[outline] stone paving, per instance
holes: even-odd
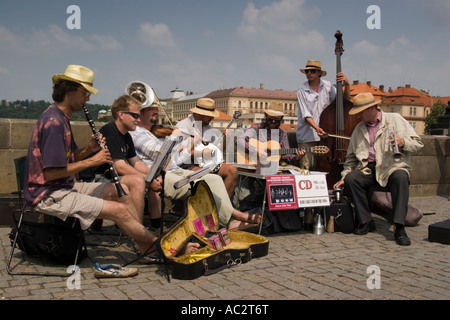
[[[4,267],[10,250],[10,243],[8,238],[9,228],[0,228],[0,300],[30,300],[34,299],[53,300],[198,300],[263,300],[311,300],[450,300],[450,246],[428,241],[428,225],[450,218],[450,202],[447,196],[428,197],[412,198],[410,202],[428,214],[423,217],[418,226],[406,228],[412,243],[410,247],[402,247],[395,244],[391,223],[384,216],[373,215],[378,230],[365,236],[337,233],[328,233],[317,235],[307,231],[271,235],[268,255],[211,275],[189,280],[166,279],[164,266],[143,266],[136,264],[140,271],[136,277],[120,279],[95,279],[92,269],[95,262],[105,263],[110,262],[124,263],[134,257],[130,249],[129,239],[125,239],[122,245],[116,248],[88,247],[89,257],[80,263],[81,272],[79,286],[63,277],[10,276]],[[59,269],[54,266],[42,266],[41,262],[26,257],[27,263],[18,265],[17,268],[28,268],[40,270]],[[14,258],[16,265],[20,260],[21,254],[18,250]],[[87,234],[88,243],[94,237]]]

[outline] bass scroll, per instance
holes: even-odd
[[[118,197],[121,198],[127,196],[126,192],[123,189],[120,183],[118,174],[117,173],[113,165],[111,164],[110,164],[108,169],[112,178],[111,177],[111,182],[114,183],[118,194]],[[105,147],[100,137],[100,134],[96,128],[88,109],[84,104],[83,108],[86,118],[93,133],[98,143],[103,150]]]

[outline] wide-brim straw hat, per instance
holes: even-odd
[[[269,105],[269,109],[264,110],[264,113],[272,117],[283,117],[287,115],[283,112],[283,104],[281,103],[272,103]]]
[[[207,98],[201,98],[197,100],[196,107],[195,107],[189,110],[193,113],[213,117],[217,117],[219,116],[219,112],[215,109],[215,102],[213,99]]]
[[[94,72],[88,68],[78,65],[68,65],[64,74],[58,74],[53,76],[52,79],[53,83],[55,83],[59,80],[66,80],[78,83],[82,85],[87,91],[97,96],[98,90],[93,87],[94,77]]]
[[[126,86],[125,90],[125,94],[130,96],[134,98],[138,101],[142,103],[141,110],[142,110],[151,106],[154,107],[155,99],[155,95],[153,89],[147,84],[145,82],[136,80],[131,82]]]
[[[321,71],[321,75],[324,76],[326,76],[327,72],[321,68],[321,62],[318,60],[309,60],[307,63],[305,68],[299,70],[305,74],[305,70],[315,69]]]
[[[374,105],[380,104],[382,100],[375,100],[375,99],[372,93],[360,93],[354,97],[352,109],[349,112],[350,115],[354,115],[361,112],[366,109]]]

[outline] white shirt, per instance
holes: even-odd
[[[308,80],[301,85],[297,92],[298,125],[296,131],[297,142],[300,143],[320,141],[320,138],[312,127],[306,123],[305,118],[310,117],[313,119],[316,124],[320,126],[320,117],[323,111],[333,100],[336,96],[336,87],[326,80],[320,79],[319,92],[316,92],[310,88]]]
[[[195,121],[194,117],[191,113],[191,115],[177,123],[176,126],[181,132],[185,134],[181,143],[183,151],[179,153],[175,160],[177,165],[182,168],[186,168],[191,166],[193,164],[191,158],[191,152],[190,145],[192,136],[202,136],[204,141],[206,141],[214,143],[218,137],[217,132],[218,130],[213,128],[209,125],[202,125],[201,121]],[[174,149],[180,147],[178,144]]]
[[[159,150],[160,150],[164,140],[158,138],[145,128],[140,126],[136,126],[136,131],[129,131],[132,137],[136,152],[141,161],[145,163],[147,167],[151,166],[155,160]]]

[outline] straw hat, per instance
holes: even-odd
[[[373,93],[360,93],[354,97],[352,109],[349,112],[350,115],[354,115],[374,105],[381,103],[381,100],[375,100],[373,95],[371,94]]]
[[[66,80],[78,83],[82,85],[87,91],[95,95],[98,93],[98,90],[92,87],[94,79],[94,72],[88,68],[78,65],[68,65],[64,74],[58,74],[53,76],[52,79],[53,83],[55,83],[59,80]]]
[[[217,117],[219,116],[219,112],[215,109],[215,102],[213,99],[207,98],[201,98],[197,100],[197,102],[196,107],[195,107],[189,110],[193,113],[213,117]]]
[[[305,70],[315,69],[321,71],[321,75],[324,76],[326,76],[327,72],[321,68],[321,62],[318,60],[309,60],[307,63],[305,68],[299,70],[305,74]]]
[[[282,103],[273,103],[273,102],[269,105],[269,109],[264,110],[264,113],[272,117],[282,117],[286,115],[282,110],[283,110],[283,106]]]

